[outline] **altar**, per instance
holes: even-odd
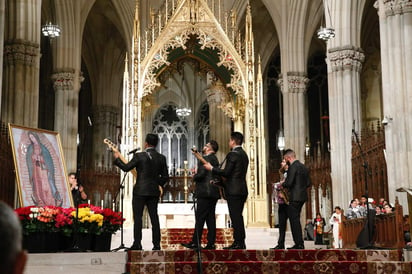
[[[195,223],[194,210],[193,203],[158,203],[158,211],[160,226],[160,228],[189,228],[194,227]],[[228,227],[229,215],[227,204],[226,200],[219,200],[216,206],[216,228],[224,228]]]

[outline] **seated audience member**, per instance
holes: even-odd
[[[1,236],[0,245],[0,274],[19,274],[24,273],[24,270],[27,258],[27,254],[22,248],[22,230],[20,222],[16,214],[7,204],[0,200],[0,238]]]
[[[375,209],[376,215],[380,215],[383,214],[382,210],[382,206],[380,205],[376,206]]]
[[[386,204],[385,204],[383,208],[385,214],[386,213],[393,213],[393,207],[388,203]]]
[[[362,217],[360,210],[358,206],[357,200],[355,198],[353,201],[352,199],[349,208],[347,209],[346,216],[349,219],[358,218]]]

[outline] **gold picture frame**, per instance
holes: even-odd
[[[57,132],[8,124],[14,162],[16,172],[16,176],[20,206],[60,206],[65,208],[73,206],[73,201],[68,180],[62,148],[60,140],[60,136]]]

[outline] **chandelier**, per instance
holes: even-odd
[[[52,24],[53,23],[49,22],[41,27],[42,34],[47,37],[54,38],[59,36],[61,31],[60,26]]]
[[[321,26],[317,32],[317,36],[318,38],[326,41],[334,37],[335,37],[335,30],[334,28],[324,27]]]
[[[186,117],[190,115],[191,113],[191,108],[182,107],[178,107],[176,110],[176,112],[177,116],[182,117]]]
[[[190,115],[192,111],[190,107],[180,106],[176,108],[176,115],[180,117],[186,117]],[[184,97],[183,96],[184,82],[184,66],[182,66],[182,74],[181,89],[181,94],[180,98]]]
[[[321,25],[318,31],[317,32],[317,37],[322,40],[327,41],[332,38],[335,37],[335,29],[332,27],[326,27],[328,26],[323,27],[321,22]],[[327,12],[329,18],[329,22],[332,22],[330,12],[329,7],[326,0],[323,0],[323,5],[326,10],[325,17]],[[325,18],[325,22],[326,24],[326,20]],[[323,22],[323,17],[322,20]]]

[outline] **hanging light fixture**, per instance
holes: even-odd
[[[335,29],[332,27],[322,26],[322,22],[321,25],[318,31],[317,32],[317,37],[322,40],[327,41],[332,38],[335,37]],[[331,16],[330,12],[329,7],[327,4],[327,0],[323,0],[323,5],[325,8],[329,18],[329,22],[333,22],[331,20]],[[325,21],[326,22],[326,18]],[[326,23],[324,24],[326,25]],[[326,17],[326,14],[325,15]],[[323,22],[323,19],[322,20]]]
[[[186,117],[190,115],[192,111],[190,107],[186,107],[181,105],[177,107],[176,112],[177,116],[182,117]],[[180,99],[181,101],[184,93],[184,67],[182,64],[182,73],[181,90],[180,88],[181,93]]]
[[[61,30],[60,26],[52,23],[53,19],[52,21],[48,21],[46,24],[41,27],[42,34],[47,37],[54,38],[60,36]],[[54,4],[50,1],[49,0],[48,4],[51,14],[50,13],[51,18],[53,18],[55,13],[54,10]]]
[[[49,22],[41,27],[42,34],[47,37],[54,38],[60,36],[60,34],[61,30],[59,26],[51,23],[52,22]]]
[[[282,128],[281,130],[280,128],[277,140],[277,144],[278,148],[281,152],[285,149],[285,138],[283,132]]]

